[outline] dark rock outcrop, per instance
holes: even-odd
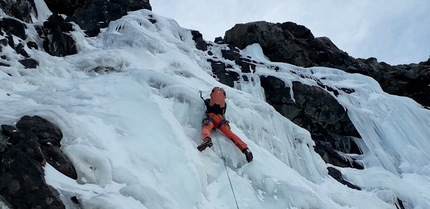
[[[6,14],[15,18],[2,18],[0,21],[0,34],[6,33],[8,45],[17,50],[17,54],[22,54],[25,58],[18,60],[25,68],[36,68],[38,65],[38,61],[28,56],[23,48],[19,49],[15,46],[18,44],[29,45],[28,48],[42,48],[51,55],[56,56],[63,56],[72,55],[77,53],[76,43],[70,32],[75,30],[71,22],[75,22],[89,36],[97,36],[101,28],[107,27],[110,21],[118,19],[127,14],[128,11],[133,11],[141,9],[152,10],[149,0],[120,0],[108,1],[96,0],[92,1],[80,0],[67,0],[63,1],[51,0],[46,0],[45,2],[53,14],[43,24],[43,26],[34,26],[43,42],[43,46],[37,46],[37,43],[33,41],[27,41],[27,36],[25,32],[27,25],[32,23],[31,15],[37,16],[37,9],[33,0],[19,0],[17,1],[0,1],[0,6]],[[0,66],[11,66],[7,57],[1,58],[6,61],[0,62]],[[20,43],[14,43],[12,36],[16,36],[20,39]],[[67,15],[66,20],[59,14]]]
[[[99,0],[64,0],[60,1],[56,0],[45,0],[46,4],[52,13],[57,14],[62,14],[67,16],[67,22],[75,22],[90,36],[97,36],[101,28],[107,27],[110,21],[118,19],[127,14],[128,11],[133,11],[141,9],[145,9],[152,10],[149,0],[113,0],[109,1]],[[27,23],[32,23],[31,15],[37,16],[38,12],[34,0],[21,0],[15,1],[8,0],[4,1],[0,1],[0,5],[4,12],[8,15],[16,18]]]
[[[24,116],[18,121],[16,125],[17,129],[22,132],[26,132],[34,134],[37,138],[41,148],[42,152],[46,159],[46,161],[59,171],[65,175],[73,179],[77,179],[77,175],[73,165],[69,159],[64,155],[60,149],[61,145],[60,143],[63,135],[60,129],[54,124],[43,118],[39,116]]]
[[[253,43],[259,43],[262,48],[264,53],[271,61],[284,62],[304,67],[321,66],[336,68],[352,73],[359,73],[370,76],[380,83],[382,89],[388,93],[397,95],[410,97],[424,106],[430,106],[430,89],[428,85],[430,84],[430,59],[425,62],[415,64],[391,66],[383,62],[377,62],[376,58],[362,59],[355,59],[340,49],[326,37],[314,37],[309,29],[305,27],[291,22],[279,23],[270,23],[262,21],[236,25],[225,33],[224,39],[225,43],[234,45],[241,49]]]
[[[52,14],[48,19],[48,20],[43,23],[43,27],[38,27],[39,36],[43,39],[43,47],[47,53],[53,56],[57,56],[62,57],[69,55],[76,54],[77,52],[76,43],[72,36],[69,33],[72,31],[74,31],[73,26],[71,23],[65,21],[64,18],[57,14]]]
[[[219,81],[231,87],[234,87],[234,82],[238,81],[239,79],[239,74],[229,69],[232,69],[232,66],[221,61],[210,59],[208,59],[208,63],[209,61],[211,64],[212,71],[214,75]]]
[[[16,36],[21,39],[26,39],[26,36],[25,31],[27,28],[26,24],[18,20],[11,18],[3,18],[1,19],[0,20],[0,30],[2,31],[1,34],[6,33],[7,35],[12,34]],[[10,46],[14,46],[14,44],[13,39],[9,38],[8,41],[10,42],[8,42]]]
[[[357,186],[352,184],[344,179],[341,172],[338,170],[332,167],[328,167],[328,174],[341,183],[349,187],[350,188],[354,189],[361,190],[361,188]]]
[[[36,116],[23,116],[15,126],[9,125],[1,125],[2,133],[0,138],[2,142],[2,147],[0,154],[0,195],[14,208],[48,208],[52,209],[65,208],[56,190],[47,184],[44,178],[44,171],[43,167],[47,162],[59,171],[73,179],[77,179],[77,175],[73,165],[60,149],[60,141],[62,138],[62,132],[58,127],[42,117]]]
[[[246,58],[242,57],[234,47],[231,47],[227,50],[221,50],[222,56],[225,59],[232,61],[234,61],[236,65],[238,65],[241,69],[242,72],[247,73],[254,72],[256,67],[255,63],[252,63],[256,61],[254,61],[249,58]]]
[[[109,1],[101,0],[95,0],[91,1],[83,2],[78,0],[76,4],[71,6],[76,7],[73,14],[68,16],[67,21],[71,21],[77,23],[85,32],[90,37],[98,35],[100,31],[100,28],[104,28],[108,26],[109,22],[118,19],[127,14],[128,11],[135,11],[140,9],[144,9],[153,10],[148,0],[113,0]],[[60,1],[50,1],[54,4],[49,4],[48,6],[51,10],[56,12],[61,13],[63,6],[56,2]]]
[[[203,36],[202,35],[199,31],[193,30],[192,29],[191,33],[193,37],[193,39],[196,44],[196,48],[200,50],[205,51],[207,50],[207,46],[208,44],[203,40]]]
[[[9,67],[15,60],[22,64],[24,68],[35,68],[38,66],[38,62],[30,57],[27,51],[30,49],[29,46],[35,43],[31,41],[23,41],[27,39],[26,31],[27,27],[26,23],[16,19],[10,18],[2,18],[0,21],[0,34],[6,38],[1,40],[0,41],[0,56],[3,61],[0,64],[2,66]],[[10,57],[10,54],[3,54],[3,48],[8,46],[15,50],[16,55],[17,54],[22,56],[17,60],[17,57],[14,56]],[[18,42],[14,41],[18,39]],[[16,37],[16,39],[13,38]]]
[[[38,46],[35,40],[31,40],[27,37],[26,30],[29,26],[25,23],[19,20],[11,18],[2,18],[0,21],[0,34],[4,35],[6,39],[1,40],[0,49],[0,55],[2,51],[2,47],[9,46],[14,49],[16,53],[23,57],[17,61],[25,68],[37,68],[39,62],[31,57],[28,52],[29,50],[42,48],[51,55],[56,56],[65,56],[77,53],[76,45],[75,41],[69,33],[74,30],[72,24],[64,21],[64,19],[58,15],[54,14],[41,26],[37,26],[35,27],[38,32],[40,37],[43,41],[43,46]],[[1,57],[4,61],[3,66],[10,66],[16,57],[11,58],[9,54],[5,54]]]
[[[29,69],[33,68],[34,69],[35,67],[36,69],[39,64],[38,61],[35,60],[31,58],[25,58],[18,61],[22,66],[23,64],[24,68]]]
[[[59,14],[63,14],[67,16],[72,16],[76,11],[78,9],[85,6],[88,3],[92,1],[84,0],[60,0],[62,1],[54,0],[44,0],[46,4],[51,11]]]
[[[376,70],[369,71],[369,75],[379,82],[384,91],[388,93],[397,95],[402,96],[406,96],[411,98],[425,107],[430,108],[430,57],[427,61],[416,64],[403,65],[391,66],[384,63],[379,63],[374,59],[366,60],[369,66],[373,66]]]
[[[292,90],[294,98],[290,96],[291,87],[287,87],[283,81],[273,76],[260,76],[261,85],[265,91],[266,101],[274,107],[278,112],[298,125],[308,130],[311,134],[312,138],[316,143],[315,149],[327,163],[343,167],[353,167],[361,169],[364,168],[361,165],[353,160],[350,161],[340,156],[335,150],[347,153],[351,153],[362,154],[351,137],[360,137],[360,136],[347,114],[345,109],[339,104],[335,98],[326,91],[317,86],[309,86],[296,81],[292,82]]]
[[[329,133],[333,133],[344,136],[349,136],[360,137],[360,136],[348,116],[344,107],[338,103],[336,99],[326,91],[316,86],[305,85],[295,80],[292,84],[292,88],[295,101],[293,105],[288,104],[290,103],[283,104],[281,108],[279,108],[281,113],[289,118],[294,122],[303,127],[307,127],[311,133],[315,130],[325,130]],[[283,94],[289,94],[289,91],[284,90]],[[261,85],[266,89],[266,83]],[[266,98],[270,102],[272,97]],[[293,109],[293,115],[289,109]],[[277,92],[279,92],[279,88]]]
[[[224,62],[221,60],[227,60],[234,61],[234,63],[240,67],[241,72],[246,73],[254,73],[255,71],[256,64],[263,64],[253,60],[249,57],[242,57],[239,52],[238,48],[232,45],[228,45],[225,49],[221,49],[222,59],[215,57],[207,59],[208,62],[211,63],[212,71],[214,75],[220,82],[225,84],[231,87],[234,87],[234,83],[239,81],[240,77],[239,73],[235,72],[232,65]],[[213,55],[212,51],[207,51],[208,55]],[[198,49],[205,51],[208,49],[203,50],[199,48]],[[196,44],[197,46],[197,41]]]
[[[34,0],[3,0],[1,1],[0,2],[0,6],[4,12],[10,16],[14,17],[27,23],[31,23],[32,21],[31,15],[32,13],[36,15],[37,17],[37,11]]]
[[[44,172],[39,162],[35,161],[20,149],[13,149],[1,155],[0,167],[0,193],[15,209],[40,208],[45,208],[56,209],[65,208],[61,200],[57,191],[48,185],[46,183],[44,179]]]
[[[234,45],[243,50],[245,47],[254,43],[259,43],[261,46],[265,55],[271,60],[277,62],[296,63],[300,66],[312,66],[312,61],[306,55],[310,51],[304,51],[305,47],[302,46],[308,41],[306,40],[315,39],[308,29],[302,26],[300,27],[293,27],[292,25],[299,26],[289,22],[281,24],[274,24],[261,21],[262,22],[256,22],[245,24],[238,24],[226,32],[224,37],[225,43]]]

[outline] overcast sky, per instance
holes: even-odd
[[[392,64],[403,64],[416,63],[428,60],[430,53],[430,0],[324,0],[320,1],[308,0],[266,0],[262,1],[256,0],[184,0],[180,1],[174,0],[155,0],[150,2],[154,13],[177,20],[181,27],[198,30],[202,33],[205,40],[213,41],[215,37],[224,37],[224,33],[238,23],[244,23],[263,20],[274,23],[291,21],[309,28],[316,37],[324,36],[330,38],[339,48],[355,58],[364,58],[375,57],[379,60]]]

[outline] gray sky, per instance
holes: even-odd
[[[274,23],[291,21],[309,28],[316,37],[324,36],[330,38],[339,48],[355,58],[364,58],[375,57],[379,60],[392,64],[403,64],[416,63],[428,60],[430,53],[430,0],[295,0],[181,0],[154,0],[151,1],[152,9],[156,14],[171,18],[177,21],[181,27],[197,30],[202,33],[205,40],[213,41],[218,36],[224,37],[224,33],[238,23],[244,23],[263,20]]]

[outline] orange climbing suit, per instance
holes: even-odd
[[[207,116],[207,120],[208,118],[210,122],[202,126],[202,130],[201,135],[203,140],[207,138],[207,137],[211,137],[210,132],[213,128],[217,128],[229,139],[241,150],[247,148],[247,144],[242,141],[237,135],[232,132],[228,123],[221,114],[212,113],[208,113]]]

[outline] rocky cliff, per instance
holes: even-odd
[[[340,49],[326,37],[314,37],[310,30],[304,26],[298,25],[292,22],[278,23],[270,23],[261,21],[244,24],[238,24],[226,32],[224,39],[225,43],[235,46],[242,49],[248,45],[255,43],[259,43],[263,49],[264,53],[271,61],[284,62],[305,67],[319,66],[330,67],[340,69],[350,73],[359,73],[373,77],[381,86],[385,92],[396,95],[409,97],[426,107],[430,107],[430,59],[416,64],[408,64],[393,66],[383,62],[378,62],[376,58],[369,58],[365,59],[352,57]]]

